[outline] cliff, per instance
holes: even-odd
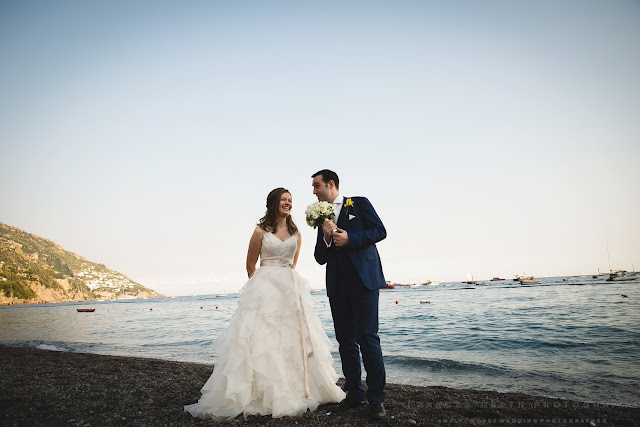
[[[97,299],[113,299],[158,297],[162,295],[133,281],[119,272],[108,269],[105,265],[92,262],[74,253],[65,250],[54,242],[0,222],[0,305],[72,301],[81,301]]]

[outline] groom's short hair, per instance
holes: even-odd
[[[312,179],[319,175],[321,175],[324,183],[327,184],[332,180],[334,181],[336,189],[339,189],[339,178],[337,174],[337,173],[328,169],[324,169],[319,171],[312,175]]]

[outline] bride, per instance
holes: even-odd
[[[311,304],[309,283],[294,270],[301,246],[301,237],[290,215],[292,204],[291,194],[285,188],[277,188],[268,193],[266,214],[260,220],[250,240],[247,258],[248,281],[240,292],[237,309],[227,328],[215,341],[214,348],[218,358],[211,376],[202,388],[202,395],[198,402],[184,408],[194,416],[222,421],[230,420],[240,414],[248,415],[299,416],[309,410],[313,411],[322,403],[341,402],[346,394],[335,384],[339,377],[332,366],[331,345]],[[259,256],[260,268],[255,269]]]

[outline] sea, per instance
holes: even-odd
[[[404,384],[527,393],[531,395],[640,407],[640,282],[606,282],[603,277],[544,277],[541,284],[526,286],[512,280],[488,282],[484,285],[472,285],[456,282],[412,288],[404,287],[380,291],[379,315],[381,340],[388,382]],[[0,307],[0,344],[64,351],[140,357],[211,364],[216,362],[211,343],[227,325],[237,305],[238,294],[228,294],[96,302],[64,303]],[[323,291],[312,295],[313,305],[322,322],[325,331],[334,344],[333,353],[335,369],[341,372],[328,299]],[[76,308],[96,308],[94,313],[77,312]]]

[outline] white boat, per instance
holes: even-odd
[[[639,279],[640,279],[640,273],[636,272],[616,271],[618,272],[615,272],[611,273],[607,279],[607,281],[633,281]]]
[[[538,284],[542,284],[542,281],[533,279],[527,279],[525,280],[521,280],[520,283],[522,285],[529,285]]]
[[[423,285],[420,284],[413,284],[408,287],[413,288],[418,288]]]

